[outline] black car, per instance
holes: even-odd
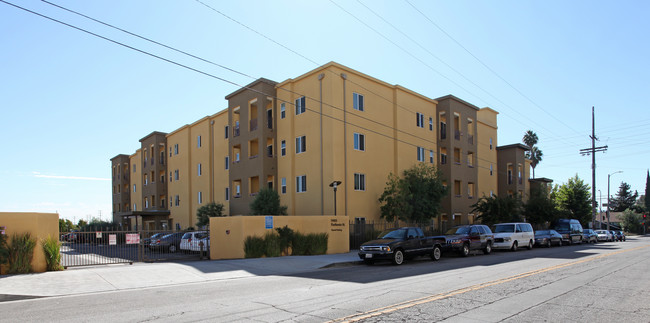
[[[442,247],[445,242],[445,237],[441,236],[433,237],[425,237],[421,229],[417,227],[403,227],[401,228],[390,229],[381,233],[377,239],[363,243],[360,248],[358,255],[366,264],[372,264],[377,260],[390,260],[396,265],[402,264],[404,260],[418,256],[429,255],[433,260],[437,260],[441,257]]]
[[[590,229],[584,229],[583,232],[583,241],[587,243],[596,243],[598,240],[598,236],[596,232],[594,230]]]
[[[616,240],[619,241],[625,241],[626,239],[626,237],[623,231],[614,231]]]
[[[168,234],[170,233],[168,232],[160,232],[152,235],[151,237],[142,239],[142,242],[143,246],[148,247],[150,247],[149,246],[152,240],[153,241],[159,239]]]
[[[583,232],[583,228],[579,221],[575,219],[559,219],[554,223],[553,228],[557,232],[562,235],[562,242],[571,245],[575,243],[581,243],[584,241]]]
[[[452,228],[446,232],[446,242],[445,249],[458,252],[463,256],[468,256],[472,250],[483,250],[483,254],[490,254],[491,253],[494,240],[494,235],[488,226],[484,225],[465,225]]]
[[[149,245],[149,249],[156,250],[165,250],[171,253],[175,253],[176,251],[180,250],[180,245],[182,237],[184,234],[184,232],[176,232],[178,233],[173,233],[165,235],[160,238],[156,239],[152,239]]]
[[[561,246],[563,238],[561,234],[560,234],[554,230],[539,230],[534,232],[535,238],[535,245],[539,246],[543,246],[550,247],[554,245]]]

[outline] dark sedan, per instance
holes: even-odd
[[[149,247],[152,241],[154,241],[161,238],[166,235],[170,233],[168,232],[159,232],[161,233],[156,233],[151,236],[152,237],[142,239],[142,243],[145,247]]]
[[[180,245],[182,237],[184,234],[184,232],[176,232],[178,233],[173,233],[165,235],[163,237],[156,239],[152,239],[148,247],[153,250],[165,250],[171,253],[174,253],[180,249]]]
[[[589,243],[596,243],[598,240],[598,235],[594,230],[590,229],[584,229],[583,232],[583,241]]]
[[[562,235],[554,230],[539,230],[534,232],[535,238],[535,246],[543,246],[550,247],[553,245],[562,246]]]

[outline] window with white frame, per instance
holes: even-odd
[[[175,206],[179,206],[180,204],[180,200],[179,195],[175,195]]]
[[[430,163],[433,164],[434,162],[434,154],[433,150],[430,150],[429,155]]]
[[[360,111],[364,111],[364,96],[360,94],[356,93],[353,93],[353,108],[356,110]]]
[[[133,184],[133,191],[135,194],[136,190],[136,184]]]
[[[301,192],[306,192],[306,175],[296,176],[296,192],[300,193]]]
[[[286,142],[287,141],[283,140],[281,142],[281,156],[285,156],[286,154]]]
[[[172,172],[170,170],[169,177],[170,177],[169,182],[172,182],[173,180]],[[170,200],[171,202],[171,199]]]
[[[179,146],[180,145],[176,144],[174,146],[174,155],[178,155],[179,153]]]
[[[432,131],[433,131],[433,119],[431,116],[429,119],[429,130]]]
[[[286,105],[285,103],[281,103],[280,111],[281,119],[284,119],[286,116]]]
[[[306,151],[306,136],[296,137],[296,153],[302,153]]]
[[[416,115],[416,126],[422,128],[424,128],[424,115],[421,113],[417,112]]]
[[[174,178],[175,180],[179,180],[179,171],[178,169],[174,171]]]
[[[424,148],[420,147],[417,147],[417,160],[421,162],[424,162],[425,160],[425,152]]]
[[[365,191],[365,175],[366,174],[356,173],[354,175],[354,190],[357,191]]]
[[[287,185],[286,178],[282,177],[284,178],[281,178],[281,192],[282,194],[286,194],[287,190]]]
[[[354,133],[354,149],[357,150],[361,151],[365,151],[365,135],[357,133]]]
[[[295,114],[298,115],[304,113],[306,110],[306,101],[304,96],[295,100]]]

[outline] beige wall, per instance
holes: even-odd
[[[142,182],[142,170],[143,164],[141,156],[141,149],[138,149],[135,153],[130,156],[131,171],[130,182],[130,193],[131,211],[142,211],[144,206],[142,198],[143,183]],[[133,184],[136,188],[136,192],[133,191]],[[135,203],[135,209],[133,207]]]
[[[167,135],[167,169],[169,209],[174,229],[178,222],[182,229],[195,226],[194,214],[191,213],[193,192],[191,185],[191,181],[192,175],[190,167],[190,144],[190,126],[186,125]],[[179,205],[176,205],[176,196],[179,196]],[[176,170],[179,174],[178,181],[176,178]],[[178,151],[176,151],[176,145],[178,145]],[[169,177],[171,172],[171,180]]]
[[[225,128],[228,124],[228,116],[227,109],[225,109],[220,112],[210,117],[213,132],[212,136],[213,138],[210,144],[213,148],[212,157],[212,163],[213,165],[211,170],[213,183],[212,186],[212,202],[224,204],[224,214],[230,214],[229,209],[229,200],[226,200],[226,188],[229,187],[229,173],[225,166],[225,157],[229,155],[229,148],[228,139],[225,138]],[[233,192],[228,192],[231,197]]]
[[[498,112],[489,108],[483,108],[477,112],[478,125],[477,123],[477,133],[478,145],[477,152],[478,178],[477,197],[479,198],[484,196],[489,197],[491,192],[497,195],[498,188],[497,165],[497,118]]]
[[[58,226],[59,215],[55,213],[18,213],[0,212],[0,225],[5,227],[8,243],[13,234],[20,234],[28,232],[37,240],[37,244],[35,248],[31,265],[34,272],[46,272],[46,263],[41,241],[49,236],[59,240],[59,224]],[[5,273],[5,269],[3,269],[2,273]]]
[[[246,237],[251,236],[263,237],[266,233],[285,226],[304,234],[315,233],[328,233],[328,247],[327,254],[333,254],[349,252],[349,217],[343,216],[273,216],[273,229],[265,229],[266,216],[235,216],[233,217],[216,217],[210,218],[210,238],[211,242],[210,259],[236,259],[245,257],[244,244]]]

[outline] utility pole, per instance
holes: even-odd
[[[596,203],[595,199],[596,191],[596,161],[595,152],[605,152],[608,147],[606,146],[596,147],[595,143],[598,139],[595,134],[595,110],[592,105],[592,134],[590,137],[592,141],[592,147],[580,150],[581,155],[592,155],[592,226],[591,224],[592,230],[595,226],[596,210]]]

